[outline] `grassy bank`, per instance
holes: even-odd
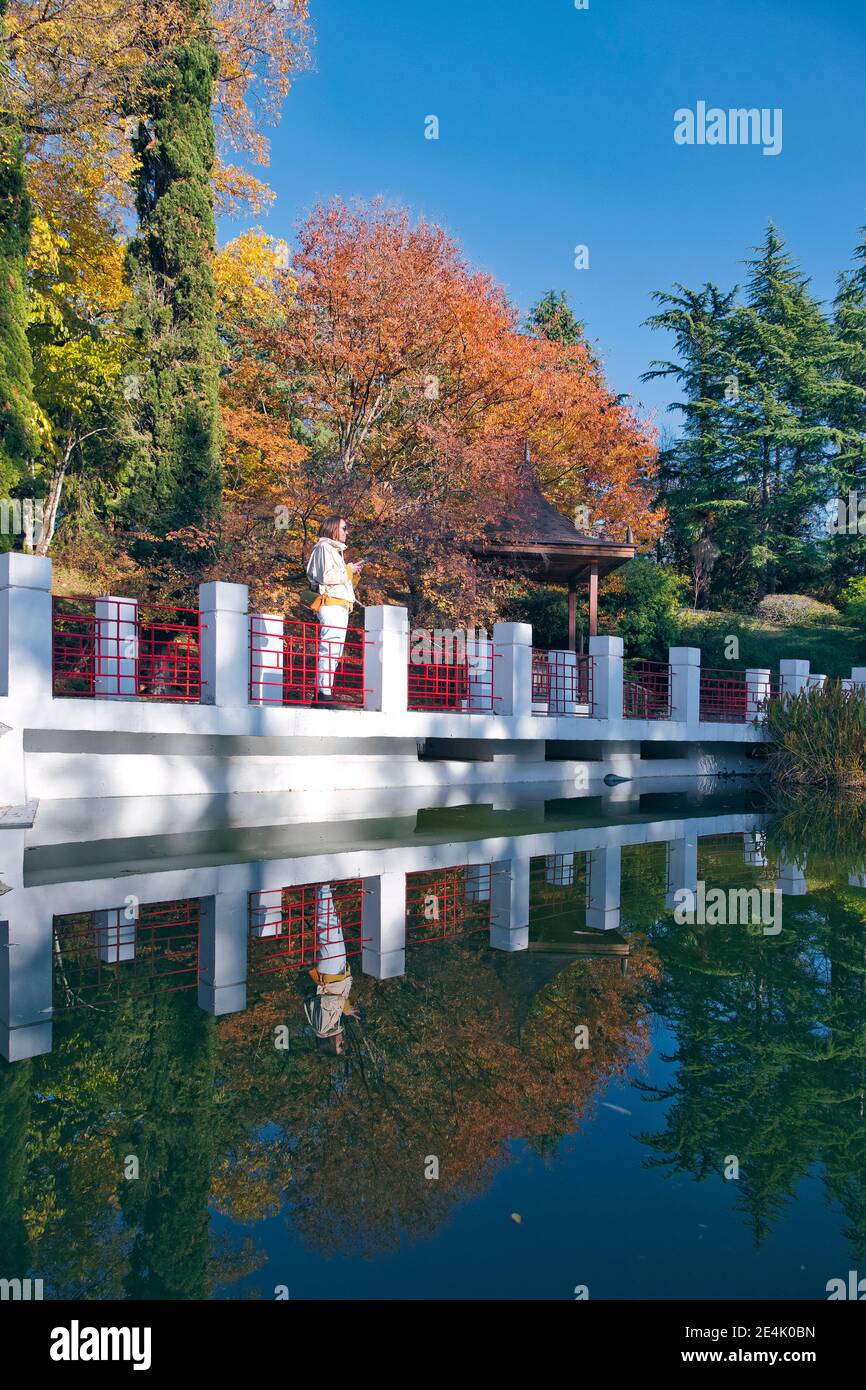
[[[808,658],[812,671],[830,676],[849,676],[853,665],[866,665],[866,638],[840,614],[834,619],[823,617],[818,621],[782,626],[773,625],[756,617],[744,617],[731,612],[696,612],[682,610],[680,616],[680,645],[701,647],[705,666],[739,669],[751,667],[777,669],[781,658]],[[737,636],[739,643],[739,661],[727,660],[725,654],[726,637]]]

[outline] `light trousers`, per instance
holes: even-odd
[[[317,885],[316,892],[315,923],[316,933],[316,966],[320,972],[328,974],[339,974],[345,969],[347,960],[342,926],[334,904],[330,883]]]
[[[318,650],[317,682],[319,694],[323,697],[331,698],[336,671],[342,656],[350,613],[349,608],[336,605],[322,605],[317,614],[320,627]]]

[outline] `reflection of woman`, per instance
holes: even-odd
[[[317,1037],[330,1045],[338,1055],[342,1052],[344,1015],[358,1017],[357,1009],[348,1002],[353,980],[348,967],[342,926],[334,904],[330,883],[317,885],[315,914],[316,966],[309,973],[316,986],[316,994],[308,999],[304,1005],[306,1017]]]
[[[317,614],[320,625],[317,670],[317,704],[331,705],[335,674],[343,652],[350,612],[355,602],[354,583],[367,561],[361,560],[347,566],[344,555],[348,534],[348,526],[345,518],[333,514],[322,522],[318,539],[307,565],[307,575],[313,589],[317,591],[321,599]]]

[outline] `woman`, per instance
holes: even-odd
[[[334,679],[343,651],[350,612],[355,602],[355,581],[366,564],[364,559],[347,566],[344,557],[349,528],[344,517],[332,514],[321,523],[318,540],[309,559],[306,572],[311,586],[321,597],[321,604],[316,611],[320,625],[317,673],[317,701],[319,705],[331,706],[335,703],[332,698]]]
[[[353,980],[348,965],[342,925],[334,903],[330,883],[317,885],[315,917],[316,967],[309,972],[317,992],[304,1003],[307,1020],[319,1040],[340,1056],[343,1049],[343,1021],[345,1016],[359,1017],[357,1008],[348,1002]]]

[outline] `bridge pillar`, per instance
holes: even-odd
[[[247,707],[250,702],[250,618],[248,614],[249,596],[248,585],[208,582],[199,586],[199,605],[201,617],[201,703],[223,707]]]
[[[528,855],[515,857],[491,865],[491,899],[490,944],[493,948],[511,952],[527,949],[529,940],[530,878],[530,860]]]
[[[0,1053],[9,1063],[49,1053],[52,1045],[53,939],[53,916],[49,913],[35,915],[29,905],[26,914],[15,893],[0,900]]]
[[[406,916],[406,874],[399,871],[391,871],[362,879],[363,896],[362,901],[362,969],[364,973],[381,980],[403,976],[405,972]]]
[[[675,839],[668,842],[667,853],[667,882],[665,900],[666,910],[672,910],[677,907],[676,894],[681,890],[686,889],[695,894],[697,893],[698,874],[698,846],[697,837],[690,839]]]
[[[532,628],[530,624],[511,622],[496,622],[493,629],[493,647],[494,653],[493,676],[494,712],[503,716],[532,715]]]
[[[587,872],[587,894],[586,925],[588,929],[615,930],[620,927],[621,907],[621,847],[617,845],[608,845],[590,851],[588,855]]]
[[[199,898],[199,963],[198,1004],[206,1012],[216,1016],[242,1011],[246,1008],[247,996],[249,897],[247,892],[235,890]]]
[[[671,647],[668,652],[668,658],[671,669],[671,719],[686,724],[688,732],[693,731],[696,735],[700,719],[701,652],[699,648],[685,647]]]
[[[589,654],[592,660],[593,700],[593,717],[612,721],[621,721],[623,717],[623,638],[611,636],[589,636]]]
[[[364,708],[391,714],[406,713],[408,703],[409,626],[408,610],[402,607],[387,605],[369,606],[365,611],[364,656]]]

